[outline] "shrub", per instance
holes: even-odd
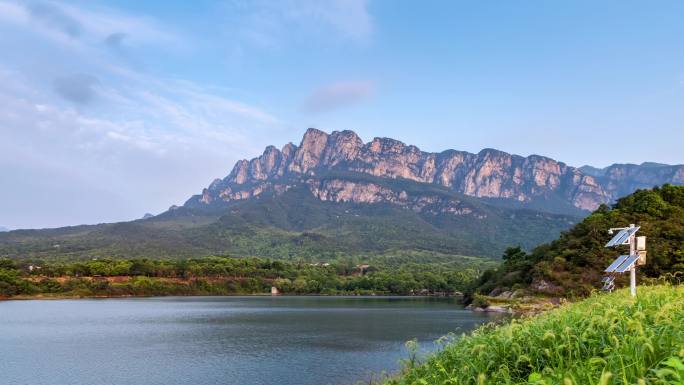
[[[427,360],[424,364],[408,370],[400,377],[390,381],[392,385],[423,384],[583,384],[680,384],[684,375],[680,364],[684,356],[684,286],[664,286],[640,287],[637,299],[630,298],[627,290],[620,290],[610,294],[596,294],[581,302],[567,305],[535,317],[515,320],[504,326],[486,325],[450,344]]]
[[[472,304],[474,307],[485,308],[489,306],[490,304],[484,297],[480,295],[476,295],[473,299]]]

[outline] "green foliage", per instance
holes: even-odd
[[[375,183],[401,191],[438,197],[458,204],[464,211],[463,215],[445,212],[438,206],[418,212],[392,204],[362,204],[326,202],[314,197],[302,183],[292,182],[292,188],[280,195],[265,193],[257,198],[233,203],[208,210],[183,207],[150,219],[120,223],[41,230],[21,230],[0,234],[0,255],[18,259],[36,258],[70,260],[95,258],[188,258],[211,255],[257,256],[265,258],[318,261],[351,255],[363,256],[383,254],[391,250],[425,251],[444,254],[496,257],[511,243],[522,242],[521,246],[528,248],[553,238],[578,220],[575,216],[547,214],[537,211],[501,207],[459,194],[442,187],[401,180],[387,180],[367,175],[346,175],[347,179]]]
[[[0,258],[0,269],[11,270],[12,270],[16,269],[16,265],[15,261],[12,260],[7,258]]]
[[[618,200],[612,209],[602,206],[581,222],[552,242],[537,247],[527,255],[518,250],[509,249],[504,256],[504,263],[498,269],[486,273],[479,281],[473,291],[486,294],[496,288],[507,290],[517,284],[527,286],[534,281],[546,281],[548,287],[540,292],[546,294],[572,296],[586,296],[599,286],[603,270],[618,254],[619,250],[603,248],[611,236],[607,232],[607,228],[627,226],[632,223],[642,226],[639,235],[647,235],[647,264],[639,268],[640,279],[684,272],[684,186],[664,185],[650,190],[639,190],[630,195]],[[621,277],[623,284],[628,277]]]
[[[374,257],[365,261],[355,258],[344,258],[325,263],[310,263],[302,261],[285,261],[253,258],[208,257],[183,260],[161,260],[139,259],[131,260],[103,259],[75,262],[31,262],[40,268],[29,270],[25,264],[20,264],[20,270],[0,269],[0,295],[7,297],[34,294],[88,296],[155,295],[212,295],[268,293],[273,285],[285,294],[447,294],[464,290],[484,269],[492,266],[493,262],[477,258],[419,254],[423,259],[422,263],[412,262],[413,253],[400,253]],[[369,265],[362,270],[358,265],[362,262]]]
[[[523,318],[501,326],[487,325],[449,344],[422,364],[409,367],[399,378],[389,381],[389,385],[428,384],[582,384],[680,384],[684,376],[684,287],[680,286],[641,287],[637,299],[631,298],[625,289],[606,295],[595,295],[581,302],[568,305],[532,318]]]
[[[33,292],[33,289],[29,282],[21,279],[17,270],[0,269],[0,298],[5,297],[9,297],[22,294],[29,294]]]
[[[486,299],[479,295],[475,295],[473,299],[471,304],[475,307],[478,308],[485,308],[489,306],[490,305],[488,301]]]

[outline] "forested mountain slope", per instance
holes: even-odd
[[[611,237],[606,230],[612,227],[620,227],[636,224],[641,226],[639,235],[647,236],[647,264],[638,268],[639,277],[658,277],[662,275],[684,274],[684,186],[664,185],[650,190],[639,190],[621,199],[611,208],[603,205],[556,240],[539,246],[529,253],[517,248],[509,248],[504,255],[504,263],[500,268],[486,272],[475,289],[475,293],[488,294],[520,288],[526,288],[543,294],[572,296],[576,295],[583,296],[600,287],[603,271],[622,250],[603,247]],[[626,274],[622,279],[623,285],[628,278]]]
[[[488,205],[476,199],[460,195],[440,187],[407,181],[382,180],[369,176],[361,176],[384,186],[390,191],[405,191],[407,205],[323,201],[313,196],[307,187],[294,184],[283,194],[268,192],[253,199],[234,202],[218,210],[181,207],[152,218],[129,222],[44,230],[23,230],[0,234],[0,256],[15,258],[59,258],[126,257],[175,258],[222,254],[237,256],[255,256],[275,258],[322,260],[348,255],[381,254],[394,251],[425,251],[444,254],[498,257],[507,244],[522,241],[528,248],[553,237],[577,221],[575,217]],[[420,202],[421,210],[411,209],[412,202]]]

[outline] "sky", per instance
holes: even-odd
[[[684,163],[684,4],[680,1],[476,1],[334,0],[226,1],[0,1],[0,227],[37,228],[129,220],[161,212],[199,192],[215,178],[227,176],[236,160],[258,156],[268,144],[298,143],[308,126],[327,131],[353,129],[367,142],[376,137],[392,137],[428,151],[497,149],[521,155],[542,154],[574,166],[651,161],[675,164]]]

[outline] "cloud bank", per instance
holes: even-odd
[[[232,90],[204,86],[192,81],[140,71],[110,53],[130,46],[149,46],[170,49],[168,43],[183,41],[173,29],[153,20],[123,14],[107,9],[84,9],[53,2],[20,3],[0,1],[0,49],[9,53],[16,41],[23,41],[30,47],[0,60],[0,169],[5,187],[0,194],[0,211],[3,217],[3,225],[15,228],[90,223],[136,218],[148,211],[162,211],[171,204],[179,203],[206,184],[212,178],[228,170],[237,156],[241,155],[282,123],[263,107],[232,96]]]
[[[247,90],[222,87],[159,70],[168,61],[178,59],[189,63],[211,44],[232,44],[245,49],[281,48],[315,39],[322,44],[334,41],[365,43],[372,37],[373,25],[364,0],[334,1],[294,0],[279,2],[266,1],[221,3],[213,17],[225,20],[224,36],[215,36],[209,44],[204,36],[194,35],[154,18],[88,3],[79,5],[54,1],[0,1],[0,51],[14,53],[0,58],[0,170],[5,188],[0,191],[0,211],[3,225],[15,228],[48,227],[138,218],[145,212],[161,212],[172,204],[180,204],[214,178],[228,172],[236,160],[256,153],[275,140],[274,135],[291,130],[291,126]],[[351,104],[372,94],[372,83],[349,82],[329,85],[315,91],[307,107],[314,111],[324,111]]]

